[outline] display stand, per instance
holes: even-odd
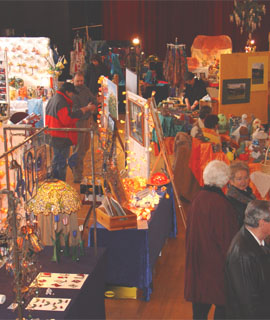
[[[155,127],[158,140],[160,148],[160,152],[154,165],[151,173],[150,176],[151,177],[157,164],[161,157],[162,156],[164,161],[166,165],[167,171],[172,184],[172,186],[177,204],[180,211],[181,216],[184,227],[186,230],[186,216],[181,202],[178,195],[176,187],[174,181],[173,173],[171,165],[169,158],[167,154],[166,146],[165,146],[163,134],[158,115],[156,111],[156,103],[154,98],[153,97],[148,99],[148,103],[150,108],[153,120]]]
[[[0,121],[2,121],[6,120],[10,118],[10,97],[9,92],[8,73],[8,69],[7,52],[5,51],[4,53],[0,53]]]
[[[90,28],[94,28],[101,27],[104,25],[101,24],[97,25],[85,26],[72,28],[72,30],[78,30],[85,29],[86,35],[86,39],[88,42],[89,38],[89,34],[88,29]]]
[[[178,38],[175,39],[175,44],[167,44],[167,50],[165,60],[163,66],[163,71],[165,79],[169,82],[170,86],[175,92],[170,96],[179,96],[184,86],[184,76],[187,70],[187,62],[185,50],[185,44],[178,44]]]

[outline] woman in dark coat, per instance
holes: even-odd
[[[192,302],[193,312],[193,319],[206,319],[212,304],[216,306],[214,319],[225,319],[224,269],[226,254],[232,239],[238,230],[236,215],[233,208],[221,190],[229,180],[229,168],[226,163],[218,160],[214,160],[209,163],[204,170],[203,177],[205,186],[199,191],[191,203],[187,217],[186,244],[185,288],[184,295],[186,300]]]
[[[243,224],[245,214],[245,210],[249,202],[257,198],[255,196],[249,186],[250,177],[249,174],[249,168],[247,164],[241,161],[235,161],[230,166],[230,181],[228,186],[228,190],[226,196],[233,206],[237,213],[237,218],[240,229]]]

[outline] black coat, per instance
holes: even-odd
[[[247,187],[246,191],[241,190],[232,185],[228,185],[228,190],[226,196],[236,211],[237,213],[237,218],[239,225],[239,229],[243,226],[245,214],[246,206],[247,208],[248,203],[256,198],[252,192],[252,189],[249,187]]]
[[[228,251],[225,270],[226,305],[227,313],[227,318],[232,319],[270,319],[270,255],[269,250],[265,247],[260,246],[251,233],[243,226],[235,236]]]

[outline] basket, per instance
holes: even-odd
[[[265,154],[265,158],[264,160],[261,164],[261,170],[263,173],[270,174],[270,160],[267,160],[267,156],[269,151],[270,146],[268,146],[266,151]]]

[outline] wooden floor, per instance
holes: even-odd
[[[150,301],[146,302],[140,299],[105,299],[106,311],[106,320],[117,319],[126,319],[124,320],[139,319],[192,319],[192,314],[191,303],[187,303],[184,299],[184,270],[185,258],[184,243],[185,231],[180,217],[180,213],[177,211],[178,234],[176,239],[168,239],[162,251],[161,255],[158,259],[154,268],[153,275],[153,292]],[[78,215],[79,224],[83,223],[88,210],[89,206],[84,205]],[[67,178],[67,182],[75,188],[79,193],[79,184],[74,184],[71,171],[68,168]],[[84,174],[91,175],[91,166],[89,152],[85,162]],[[118,166],[123,160],[123,153],[119,150]],[[95,158],[95,167],[97,172],[99,171],[100,161]],[[88,228],[84,233],[85,243],[87,243]],[[185,210],[189,204],[182,202]],[[90,226],[93,221],[91,217],[88,227]],[[154,155],[150,163],[155,161]],[[212,311],[209,318],[212,319]],[[161,160],[160,166],[164,165]]]

